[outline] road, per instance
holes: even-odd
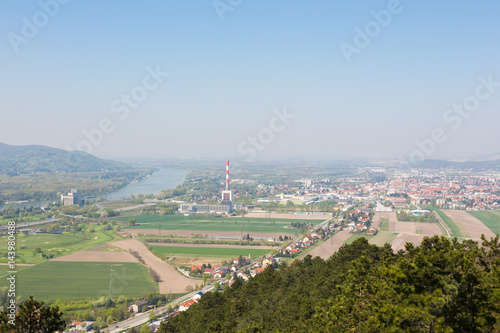
[[[156,309],[151,310],[144,313],[120,322],[114,324],[104,330],[104,332],[117,333],[143,324],[149,321],[149,317],[150,311],[154,311],[156,316],[160,316],[166,312],[169,306],[176,307],[180,303],[187,300],[191,299],[196,293],[200,292],[206,293],[213,290],[213,285],[215,282],[219,282],[223,279],[219,279],[201,289],[194,291],[183,296],[163,306]],[[328,218],[328,219],[321,223],[320,226],[325,225],[332,218]],[[297,240],[301,238],[300,235]],[[143,204],[138,206],[144,206]]]
[[[31,222],[17,223],[16,224],[16,229],[17,229],[30,226],[43,224],[57,222],[60,220],[58,219],[54,219],[50,220],[47,220]],[[0,230],[6,230],[8,227],[8,225],[4,225],[0,227]]]
[[[104,330],[106,332],[115,333],[135,327],[143,324],[149,321],[149,316],[151,311],[154,311],[156,316],[159,316],[167,312],[168,307],[171,306],[173,308],[182,301],[188,300],[192,298],[196,293],[200,292],[206,293],[213,290],[213,283],[212,283],[199,290],[194,291],[179,298],[171,302],[166,305],[146,312],[136,316],[112,325]]]
[[[146,204],[141,204],[137,205],[113,209],[116,211],[122,211],[131,210],[144,207],[153,206],[158,203],[144,203]]]

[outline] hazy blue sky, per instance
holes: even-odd
[[[496,1],[326,1],[257,0],[185,1],[69,1],[43,0],[39,1],[1,1],[0,6],[0,75],[1,100],[0,142],[11,144],[41,144],[66,149],[80,147],[100,157],[168,157],[201,156],[232,157],[307,156],[384,158],[457,157],[500,152],[500,62],[500,3]],[[468,111],[447,110],[460,103],[468,103]],[[277,119],[276,112],[285,110],[295,118]],[[151,77],[147,75],[158,70],[170,75]],[[128,106],[121,96],[135,94]],[[94,142],[86,138],[84,131],[92,132]],[[419,147],[415,140],[425,143]]]

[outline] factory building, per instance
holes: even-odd
[[[221,196],[221,203],[217,205],[190,204],[181,204],[179,208],[181,213],[194,213],[192,214],[201,213],[209,214],[207,213],[222,214],[230,214],[233,210],[233,204],[232,193],[229,187],[229,161],[226,161],[226,190],[222,191]]]
[[[78,205],[81,203],[81,198],[77,190],[76,189],[72,189],[67,195],[61,195],[61,202],[63,206]]]

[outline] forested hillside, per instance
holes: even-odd
[[[108,171],[127,170],[132,168],[122,163],[108,160],[100,159],[94,156],[81,151],[67,151],[50,147],[38,145],[14,146],[5,144],[0,142],[0,173],[5,173],[10,175],[14,175],[38,172],[66,172],[70,173],[77,172],[95,172]]]
[[[223,292],[213,292],[202,297],[200,302],[161,326],[160,332],[395,332],[500,332],[500,247],[498,237],[490,241],[483,240],[483,247],[479,248],[475,242],[470,241],[460,242],[442,237],[425,238],[420,247],[407,246],[407,251],[393,254],[389,246],[379,247],[370,244],[363,238],[343,247],[327,261],[317,258],[306,257],[303,261],[275,270],[269,267],[262,273],[244,283],[238,280],[233,286]]]

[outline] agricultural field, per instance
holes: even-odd
[[[297,234],[301,232],[300,228],[293,228],[289,225],[293,222],[318,224],[322,220],[286,219],[274,219],[238,217],[227,218],[208,216],[182,216],[178,215],[172,216],[150,215],[135,216],[137,225],[122,228],[125,230],[137,229],[154,230],[166,233],[175,230],[192,231],[231,232],[238,236],[241,234],[271,233],[276,235],[283,234]],[[127,222],[131,217],[116,217],[117,221]]]
[[[111,243],[113,245],[128,250],[136,251],[137,253],[143,260],[145,265],[151,268],[158,273],[161,281],[159,283],[159,292],[164,294],[173,292],[174,293],[181,293],[185,291],[187,287],[195,285],[196,281],[186,277],[180,273],[171,265],[160,259],[147,249],[146,245],[136,239],[130,238]]]
[[[0,225],[5,225],[9,222],[14,220],[18,223],[30,222],[34,222],[43,221],[47,219],[47,215],[45,214],[34,214],[36,215],[31,215],[23,216],[16,218],[8,217],[4,217],[0,218]]]
[[[485,225],[495,234],[500,234],[500,211],[468,211],[468,213],[478,219]]]
[[[97,299],[103,296],[110,296],[110,291],[113,296],[125,295],[130,297],[143,295],[158,289],[158,283],[153,282],[146,267],[138,263],[111,263],[79,262],[68,262],[48,261],[41,264],[27,268],[18,272],[16,283],[16,293],[25,297],[32,295],[38,300],[69,299],[73,300],[90,299]],[[0,282],[0,287],[7,287],[7,281],[3,278]]]
[[[314,248],[310,251],[307,253],[313,257],[318,256],[325,260],[327,259],[341,248],[344,244],[346,240],[352,236],[347,229],[345,229],[339,232],[338,232],[328,239],[326,240],[318,246]]]
[[[356,240],[360,238],[365,238],[370,239],[373,237],[369,237],[364,234],[353,234],[343,243],[347,244],[351,244]]]
[[[407,243],[411,243],[415,246],[419,246],[422,242],[425,236],[420,234],[397,234],[395,238],[391,242],[391,246],[394,252],[398,252],[400,250],[405,250],[405,246]]]
[[[8,273],[7,272],[13,270],[8,266],[10,265],[0,265],[0,279],[2,279],[2,280],[7,277]],[[27,268],[32,267],[30,266],[24,266],[16,265],[15,270],[15,271],[19,272]]]
[[[436,212],[443,221],[447,226],[451,232],[451,236],[454,237],[468,237],[467,231],[462,228],[458,225],[446,214],[441,210],[430,206],[426,206],[426,209]]]
[[[461,234],[466,234],[468,238],[472,239],[476,241],[480,241],[481,235],[485,235],[488,240],[491,237],[495,237],[495,234],[483,223],[477,218],[471,214],[466,211],[462,210],[447,210],[442,211],[457,224],[462,230],[466,231]]]
[[[151,250],[158,256],[177,256],[200,257],[213,257],[231,259],[240,256],[248,257],[249,254],[253,258],[261,256],[270,251],[269,249],[264,249],[232,248],[203,247],[191,247],[161,246],[151,246]]]
[[[397,234],[395,233],[390,232],[386,231],[379,231],[375,236],[368,238],[370,244],[373,244],[378,246],[382,246],[387,243],[391,244],[394,239],[396,238]]]
[[[380,231],[383,231],[388,232],[389,230],[389,218],[381,218],[380,223]]]
[[[355,234],[348,238],[345,242],[345,244],[350,244],[354,242],[356,240],[363,237],[367,239],[370,244],[373,244],[378,246],[382,246],[387,243],[391,244],[392,241],[397,237],[398,233],[394,233],[385,231],[380,231],[382,232],[378,232],[375,236],[367,236],[364,234]]]
[[[118,240],[124,238],[112,231],[101,231],[91,232],[89,237],[82,233],[72,233],[66,232],[62,234],[55,234],[17,235],[16,246],[17,244],[16,255],[17,253],[16,263],[33,264],[40,263],[46,260],[42,256],[42,254],[49,255],[60,256],[83,250],[90,249],[110,241]],[[7,246],[6,235],[0,238],[0,253],[7,253]],[[7,263],[8,259],[3,256],[0,259],[0,263]],[[39,248],[41,252],[36,254],[35,250]]]

